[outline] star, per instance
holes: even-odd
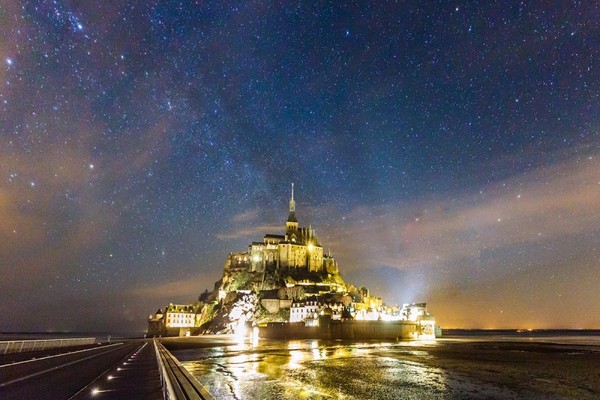
[[[0,263],[0,273],[12,278],[0,281],[0,303],[16,315],[4,329],[140,329],[135,317],[96,327],[98,310],[72,306],[73,313],[59,312],[75,301],[90,305],[90,299],[103,299],[101,312],[117,316],[124,296],[113,296],[116,286],[130,297],[137,316],[174,300],[158,294],[187,276],[199,287],[185,284],[176,298],[194,297],[221,275],[224,257],[269,233],[287,217],[288,182],[297,182],[298,218],[320,230],[319,240],[333,252],[347,281],[391,293],[383,300],[393,304],[434,298],[444,324],[493,326],[496,320],[476,313],[453,281],[469,281],[469,297],[492,304],[498,299],[514,299],[515,304],[498,304],[516,325],[527,312],[546,326],[575,326],[600,313],[600,303],[589,303],[589,290],[576,290],[597,265],[600,234],[597,227],[600,156],[597,107],[600,78],[592,63],[598,60],[596,9],[584,14],[566,3],[550,8],[535,4],[499,7],[483,2],[477,7],[437,1],[398,5],[393,2],[370,2],[369,8],[348,2],[289,7],[228,6],[219,1],[167,6],[161,2],[121,3],[52,1],[24,2],[3,19],[0,78],[0,174],[0,236],[8,241],[0,245],[18,263]],[[563,270],[573,272],[563,281],[564,305],[523,301],[523,294],[546,300],[553,289],[544,274]],[[78,283],[86,297],[46,284],[55,272],[72,279],[79,273],[91,277]],[[44,319],[32,311],[38,306],[27,293],[46,299]],[[144,296],[139,288],[156,285],[155,293]]]

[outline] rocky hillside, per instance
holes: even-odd
[[[262,273],[243,270],[225,270],[222,278],[216,282],[212,292],[206,292],[198,298],[201,303],[201,325],[194,334],[213,333],[229,334],[235,332],[243,325],[249,326],[269,322],[281,322],[289,320],[289,309],[281,309],[273,313],[261,305],[261,300],[265,298],[272,299],[290,300],[303,299],[307,294],[304,288],[310,286],[292,286],[299,283],[308,284],[321,284],[347,287],[340,274],[320,274],[303,270],[293,271],[287,271],[281,274],[274,271],[266,271]]]

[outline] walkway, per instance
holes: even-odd
[[[0,361],[8,362],[0,366],[0,398],[4,400],[11,399],[49,398],[54,399],[141,399],[158,400],[163,398],[159,369],[154,347],[151,341],[132,341],[77,350],[62,354],[54,354],[31,352],[31,359],[12,362],[5,359]]]

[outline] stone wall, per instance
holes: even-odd
[[[261,305],[270,313],[275,313],[279,312],[280,309],[290,309],[292,300],[269,299],[262,299],[261,301]]]
[[[385,340],[404,340],[419,339],[420,327],[417,322],[407,321],[361,321],[349,320],[337,321],[324,316],[319,319],[319,326],[311,327],[307,327],[302,323],[271,323],[264,327],[259,327],[259,337],[263,338],[278,339],[333,339],[366,340],[374,339]]]
[[[280,307],[280,300],[278,299],[262,299],[261,301],[261,305],[270,313],[276,313],[279,311]]]

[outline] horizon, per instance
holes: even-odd
[[[461,328],[451,327],[449,328],[441,327],[443,331],[471,331],[494,332],[512,332],[526,335],[527,333],[564,331],[571,332],[596,332],[600,334],[600,328],[596,329],[592,329],[550,328],[544,328],[540,329],[536,328],[491,328],[487,329],[479,328]],[[51,335],[55,334],[59,335],[80,334],[112,334],[129,334],[144,335],[148,332],[144,330],[142,331],[12,331],[0,332],[0,335],[12,335],[10,334],[21,335],[31,334],[34,335]],[[204,334],[203,336],[235,336],[235,334]],[[325,339],[316,339],[319,340],[327,340]],[[297,339],[301,341],[305,339]]]
[[[170,303],[191,303],[221,277],[227,253],[239,251],[265,234],[283,231],[292,181],[298,221],[315,228],[325,252],[331,249],[345,282],[366,287],[386,304],[426,303],[439,326],[514,327],[549,329],[600,329],[600,297],[600,71],[597,66],[600,5],[454,5],[439,1],[414,4],[235,4],[224,1],[179,6],[133,2],[71,4],[63,1],[28,4],[7,0],[0,15],[0,302],[8,312],[1,329],[15,331],[138,331],[146,328],[148,315]]]

